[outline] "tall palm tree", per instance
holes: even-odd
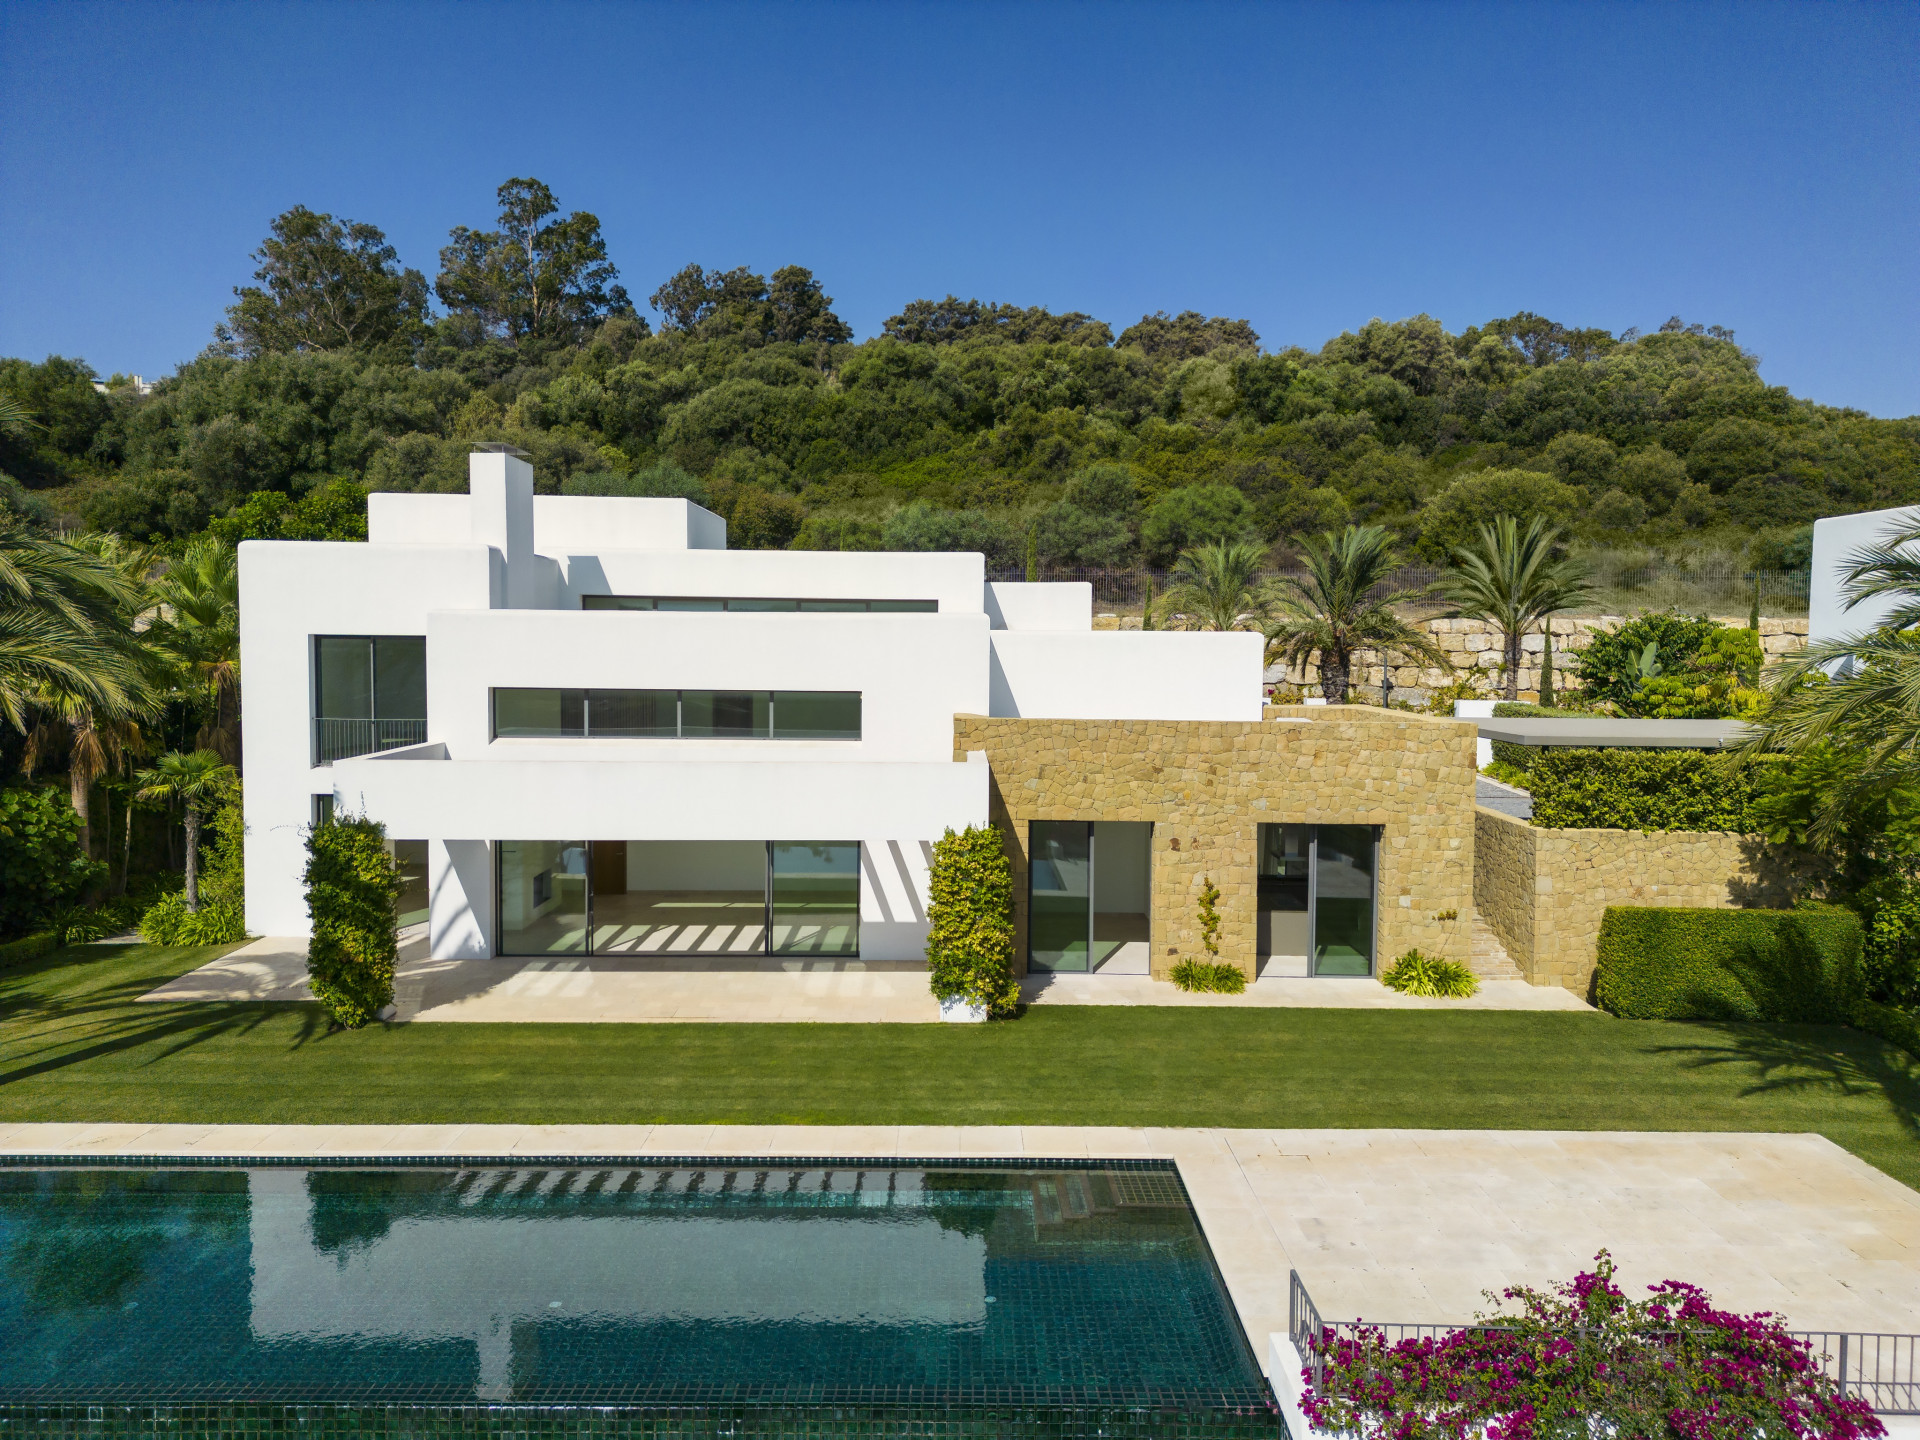
[[[1441,668],[1451,668],[1445,654],[1430,638],[1395,612],[1393,606],[1422,598],[1428,592],[1421,588],[1400,588],[1375,596],[1370,593],[1385,584],[1400,562],[1389,531],[1378,525],[1350,525],[1340,532],[1325,532],[1302,541],[1303,576],[1282,576],[1269,603],[1280,614],[1265,627],[1268,663],[1300,664],[1317,655],[1323,696],[1331,703],[1344,703],[1348,695],[1354,652],[1361,650],[1415,657]]]
[[[64,542],[34,537],[18,527],[0,528],[0,715],[20,731],[27,731],[29,706],[47,690],[72,694],[106,710],[131,706],[143,680],[140,655],[127,618],[139,595],[113,566]]]
[[[1442,586],[1460,615],[1486,620],[1503,631],[1506,700],[1517,701],[1524,637],[1535,626],[1582,601],[1593,592],[1584,563],[1556,554],[1562,533],[1536,516],[1522,534],[1514,517],[1505,515],[1480,526],[1477,543],[1456,549],[1453,571]]]
[[[1225,540],[1182,551],[1169,575],[1170,584],[1161,601],[1165,611],[1185,613],[1196,629],[1225,632],[1258,621],[1267,604],[1258,577],[1265,555],[1264,547],[1246,540]]]
[[[235,771],[209,749],[182,753],[176,750],[160,755],[154,766],[139,773],[137,798],[151,802],[180,802],[184,809],[186,841],[185,904],[190,914],[199,910],[198,873],[198,847],[200,828],[205,815],[226,793],[235,778]]]
[[[211,536],[187,545],[184,555],[153,588],[153,599],[161,609],[149,632],[150,639],[177,674],[179,682],[197,697],[212,721],[198,735],[197,745],[213,750],[231,765],[239,762],[239,630],[237,556],[234,547]]]

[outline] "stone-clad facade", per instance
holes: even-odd
[[[1784,905],[1791,901],[1792,877],[1780,857],[1756,837],[1717,832],[1642,832],[1614,829],[1548,829],[1482,807],[1475,812],[1474,897],[1483,916],[1524,976],[1535,985],[1559,985],[1587,999],[1591,988],[1601,921],[1608,906],[1657,906],[1723,908]]]
[[[1269,707],[1262,722],[1117,721],[955,717],[954,758],[984,751],[992,770],[992,820],[1007,835],[1014,866],[1018,965],[1025,971],[1029,827],[1034,820],[1152,821],[1151,972],[1161,978],[1182,959],[1204,958],[1197,916],[1201,887],[1208,876],[1220,890],[1220,957],[1254,974],[1257,938],[1257,826],[1262,823],[1368,824],[1380,827],[1376,960],[1381,967],[1412,948],[1465,963],[1470,955],[1473,890],[1475,731],[1473,724],[1364,707]]]

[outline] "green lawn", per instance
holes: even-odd
[[[430,1024],[329,1033],[316,1007],[279,1005],[137,1005],[134,997],[219,952],[106,946],[80,948],[0,976],[0,1121],[281,1122],[715,1122],[1055,1124],[1817,1131],[1906,1183],[1920,1187],[1920,1064],[1883,1043],[1844,1028],[1663,1024],[1559,1013],[1050,1007],[995,1026]]]

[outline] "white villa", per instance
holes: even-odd
[[[917,960],[925,948],[929,848],[946,828],[988,823],[994,782],[986,753],[958,749],[955,716],[1261,723],[1261,637],[1250,633],[1094,633],[1088,585],[988,583],[980,554],[732,552],[722,519],[685,500],[535,496],[531,466],[502,447],[471,456],[469,494],[372,494],[368,543],[246,542],[240,549],[248,929],[259,935],[309,934],[302,876],[306,830],[333,812],[381,820],[410,876],[402,923],[425,923],[434,958],[567,954],[652,956],[802,954]],[[1062,887],[1089,942],[1053,953],[1064,968],[1095,968],[1093,909],[1135,917],[1120,941],[1146,969],[1151,823],[1100,825],[1084,820],[1028,898],[1041,916],[1043,884]]]

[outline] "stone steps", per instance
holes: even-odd
[[[1469,967],[1481,981],[1509,980],[1524,980],[1524,976],[1509,956],[1497,936],[1475,906],[1472,910],[1472,929]]]

